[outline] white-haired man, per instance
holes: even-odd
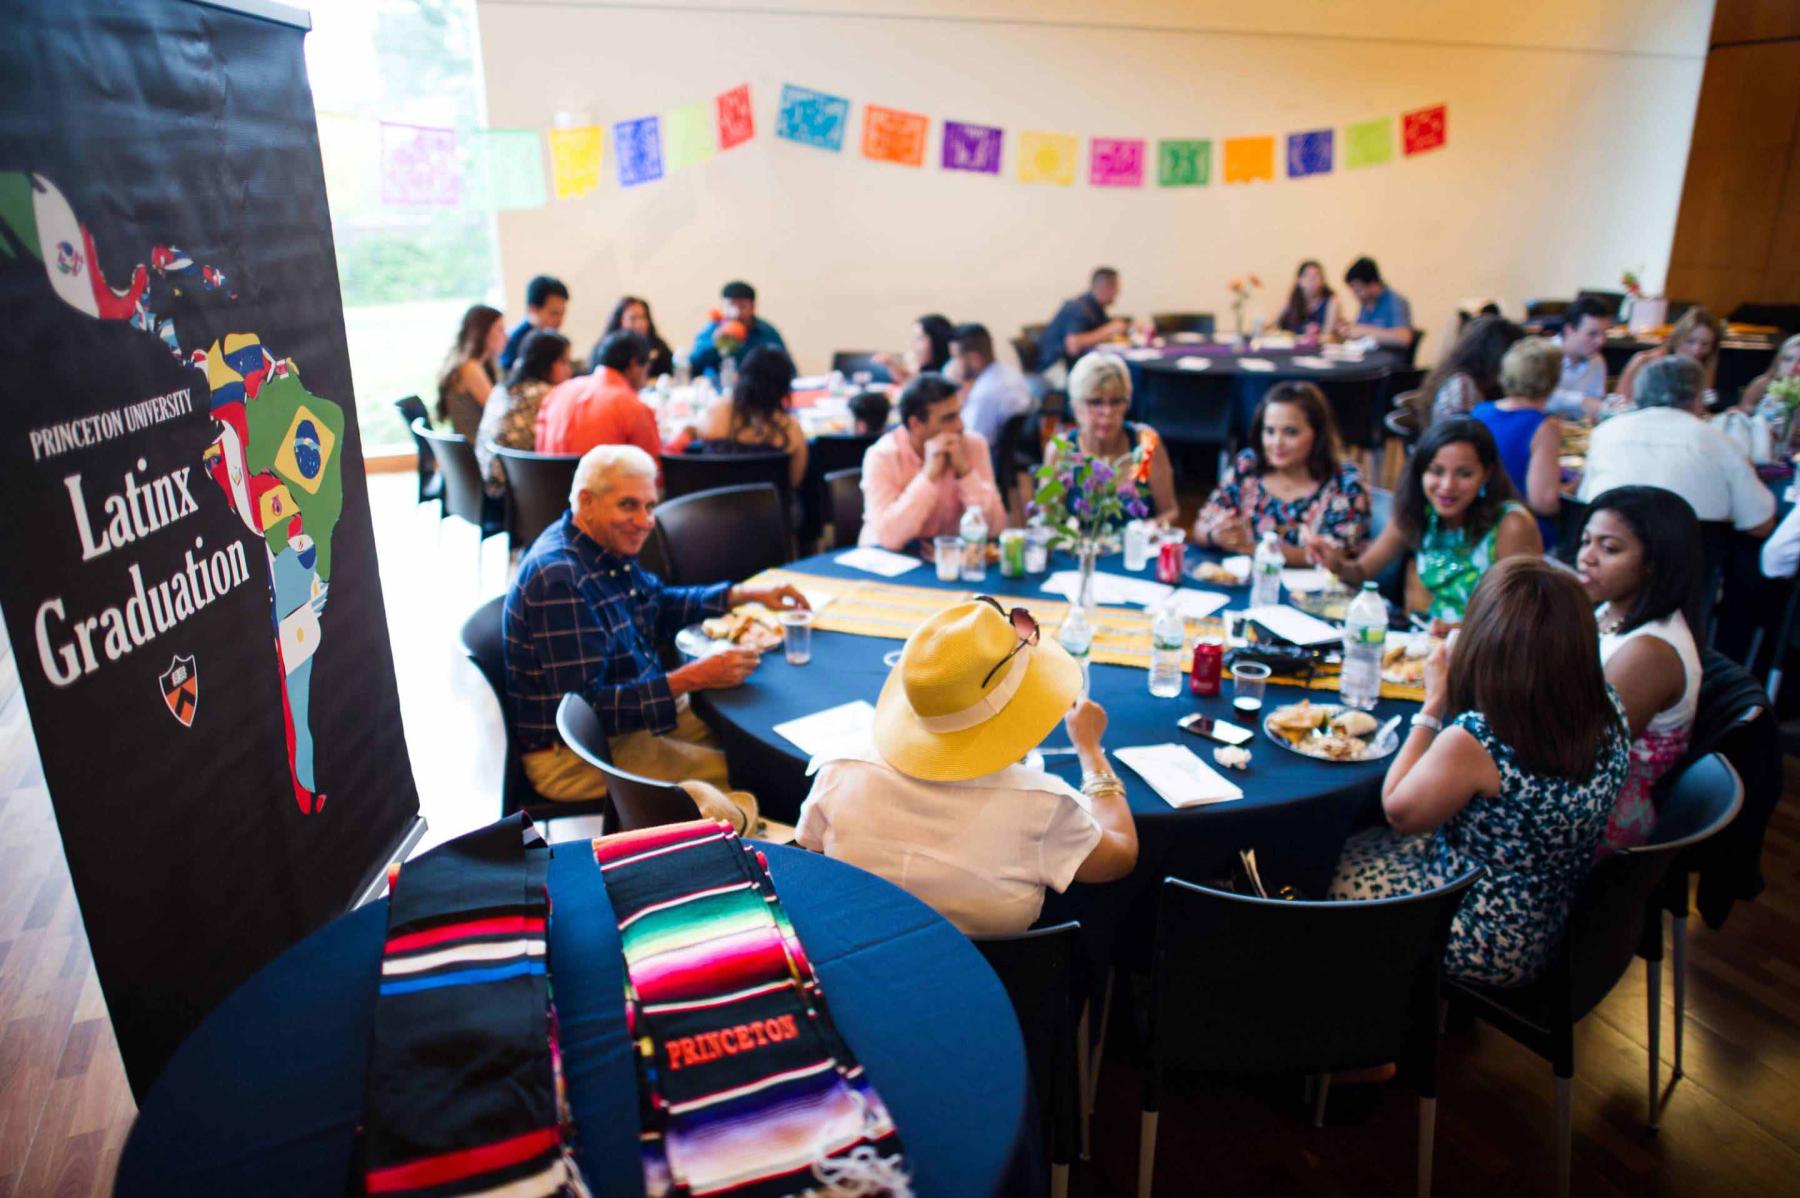
[[[804,597],[792,586],[761,588],[725,583],[688,587],[665,586],[635,560],[654,527],[656,462],[635,445],[603,445],[586,452],[577,467],[567,515],[542,533],[525,556],[506,601],[504,618],[506,683],[513,714],[515,744],[533,788],[550,799],[598,798],[605,790],[603,777],[559,740],[554,711],[565,693],[579,693],[591,704],[608,734],[613,759],[623,770],[670,781],[700,780],[726,786],[724,754],[704,723],[689,709],[688,693],[737,686],[759,663],[756,653],[731,649],[665,672],[655,646],[695,620],[724,613],[736,604],[759,601],[773,608],[806,606]]]

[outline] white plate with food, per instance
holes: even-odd
[[[696,659],[729,649],[746,649],[758,652],[765,652],[782,646],[783,636],[778,616],[761,604],[745,604],[724,615],[682,628],[675,637],[675,647],[687,658]]]
[[[1403,633],[1389,632],[1383,654],[1381,675],[1382,681],[1396,685],[1417,686],[1423,683],[1425,662],[1432,650],[1433,640],[1427,633]]]
[[[1188,572],[1190,578],[1208,585],[1222,587],[1240,587],[1248,584],[1252,562],[1248,556],[1237,555],[1225,558],[1218,562],[1204,561]]]
[[[1318,760],[1336,762],[1369,762],[1390,756],[1398,748],[1398,738],[1390,731],[1384,740],[1374,740],[1383,726],[1371,713],[1337,704],[1315,703],[1308,700],[1276,708],[1263,720],[1263,730],[1272,741],[1292,752]]]

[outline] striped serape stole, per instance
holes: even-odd
[[[719,822],[703,820],[612,835],[593,842],[620,932],[625,963],[627,1024],[637,1047],[645,1189],[650,1198],[672,1195],[910,1194],[901,1146],[890,1115],[829,1016],[821,988],[775,892],[764,856]]]
[[[546,882],[549,851],[531,821],[520,813],[450,842],[404,866],[392,887],[367,1086],[363,1138],[364,1189],[370,1195],[586,1198],[587,1191],[572,1154],[547,964],[549,905]]]

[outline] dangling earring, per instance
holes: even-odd
[[[1484,481],[1478,492],[1478,499],[1485,498],[1487,492],[1487,488]]]

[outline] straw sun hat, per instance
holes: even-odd
[[[875,746],[887,764],[907,775],[927,781],[953,782],[974,779],[1017,762],[1055,727],[1081,690],[1081,667],[1050,637],[1040,636],[1036,645],[1022,645],[1020,633],[996,605],[982,600],[954,604],[928,619],[910,636],[877,701],[874,723]]]

